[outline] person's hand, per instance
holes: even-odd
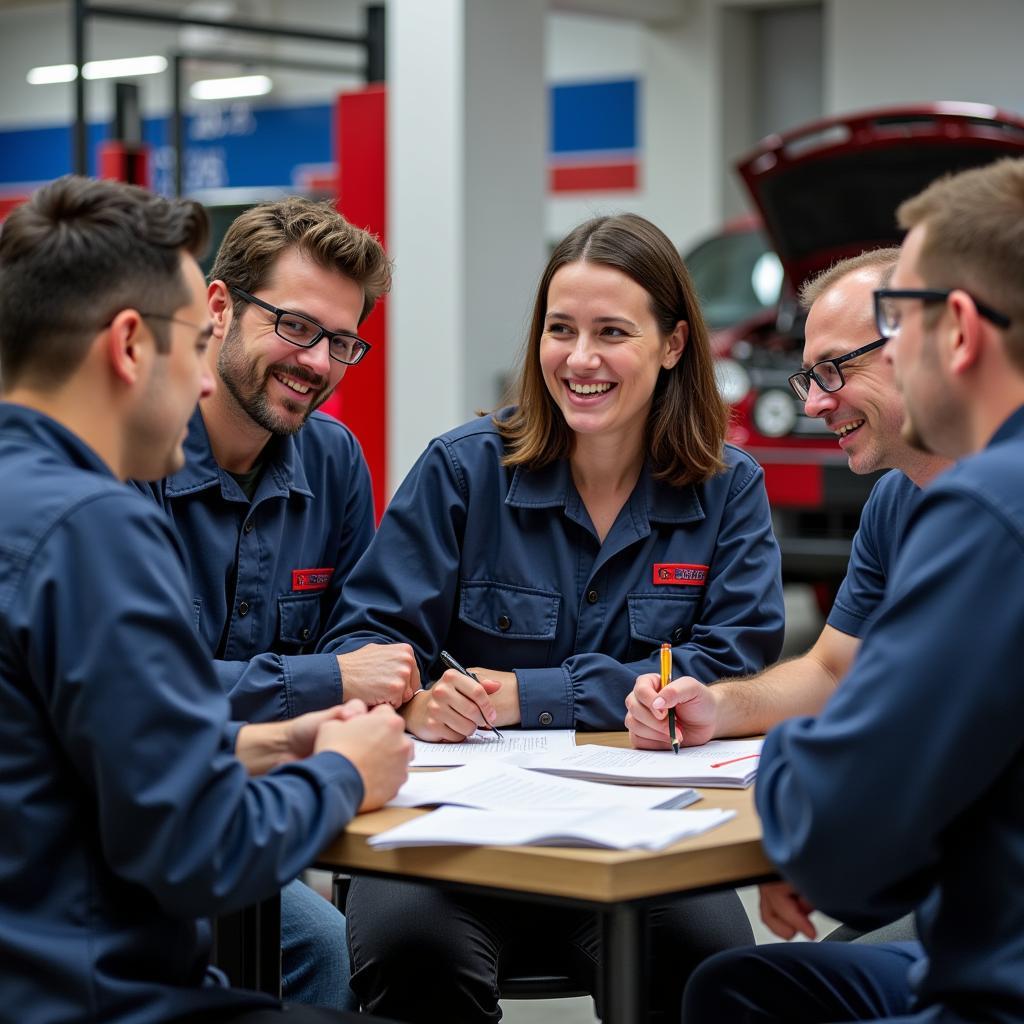
[[[312,754],[319,729],[325,722],[333,720],[347,721],[366,714],[368,709],[361,700],[352,700],[320,711],[310,712],[284,722],[284,730],[285,754],[280,763],[306,758]]]
[[[421,687],[418,666],[411,646],[403,643],[385,644],[371,643],[354,651],[337,656],[345,699],[360,699],[370,707],[380,704],[388,704],[396,708],[407,702]]]
[[[421,739],[434,742],[460,742],[475,732],[477,728],[496,723],[497,710],[490,698],[502,688],[502,682],[484,678],[478,681],[455,670],[448,669],[429,689],[417,693],[403,711],[409,731]]]
[[[500,684],[500,689],[491,694],[491,699],[498,716],[491,724],[500,727],[508,725],[519,725],[521,720],[518,679],[514,671],[493,670],[481,667],[470,667],[469,671],[482,681],[492,681]]]
[[[413,754],[413,743],[405,734],[405,721],[387,705],[379,705],[366,713],[347,720],[329,719],[321,724],[314,741],[314,752],[333,751],[346,757],[355,767],[362,779],[364,787],[364,797],[359,809],[365,811],[377,809],[393,798],[408,776],[408,766]]]
[[[654,672],[637,677],[633,691],[626,698],[625,728],[629,731],[632,746],[645,749],[667,749],[670,745],[667,718],[669,709],[675,708],[679,727],[677,735],[683,746],[700,745],[715,737],[717,706],[713,690],[691,677],[680,677],[660,690],[660,676]]]
[[[263,723],[248,723],[242,726],[236,738],[235,753],[250,775],[262,775],[282,765],[310,756],[313,752],[316,737],[321,726],[331,720],[346,721],[365,714],[367,710],[362,701],[350,701],[345,704],[305,714],[291,720]]]
[[[766,927],[782,939],[789,940],[799,933],[812,940],[816,938],[816,930],[809,916],[815,909],[788,882],[765,883],[759,886],[760,906],[761,917]]]

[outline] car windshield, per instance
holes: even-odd
[[[712,329],[734,325],[776,305],[779,301],[783,275],[780,261],[761,232],[755,228],[741,231],[728,231],[704,241],[686,255],[685,262],[692,276],[706,320]]]

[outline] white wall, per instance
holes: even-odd
[[[832,112],[889,104],[930,100],[957,100],[990,103],[1016,113],[1024,113],[1024,75],[1020,74],[1024,40],[1024,2],[1016,0],[829,0],[830,14],[827,24],[827,101]]]

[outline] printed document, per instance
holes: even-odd
[[[556,754],[539,755],[518,763],[524,767],[551,774],[586,780],[627,784],[745,788],[753,782],[763,741],[759,739],[712,741],[702,746],[682,747],[677,755],[672,750],[652,751],[616,748],[594,745],[584,745]]]
[[[625,807],[636,809],[672,809],[684,807],[698,800],[700,796],[691,788],[615,786],[547,775],[499,762],[478,762],[446,771],[413,773],[388,806],[411,807],[430,805],[455,805],[493,810],[566,809]]]
[[[489,731],[480,729],[461,743],[435,743],[414,739],[414,757],[410,767],[453,767],[481,760],[500,760],[510,763],[516,763],[524,757],[540,754],[567,752],[575,749],[575,730],[520,730],[505,728],[501,739]]]
[[[684,838],[700,834],[729,820],[736,812],[718,809],[668,812],[619,808],[577,810],[517,811],[500,812],[460,807],[444,807],[369,838],[368,844],[381,850],[409,846],[456,845],[534,845],[659,850]]]

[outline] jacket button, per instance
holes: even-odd
[[[552,724],[553,716],[547,712],[543,712],[538,717],[539,724],[543,726],[548,726]]]
[[[305,641],[310,638],[311,633],[309,628],[303,628],[301,631],[301,639]]]
[[[504,632],[509,630],[511,626],[511,620],[507,615],[503,614],[497,619],[497,625],[498,629]]]
[[[238,612],[240,617],[243,617],[247,615],[250,609],[250,604],[246,601],[241,601],[238,607]]]
[[[251,533],[254,528],[254,520],[250,518],[245,523],[243,529],[243,533],[247,534]]]
[[[586,597],[587,603],[594,604],[598,601],[599,597],[598,591],[596,589],[592,589],[587,592]]]
[[[682,626],[678,626],[672,631],[671,638],[672,642],[677,644],[683,642],[686,636],[686,629]]]

